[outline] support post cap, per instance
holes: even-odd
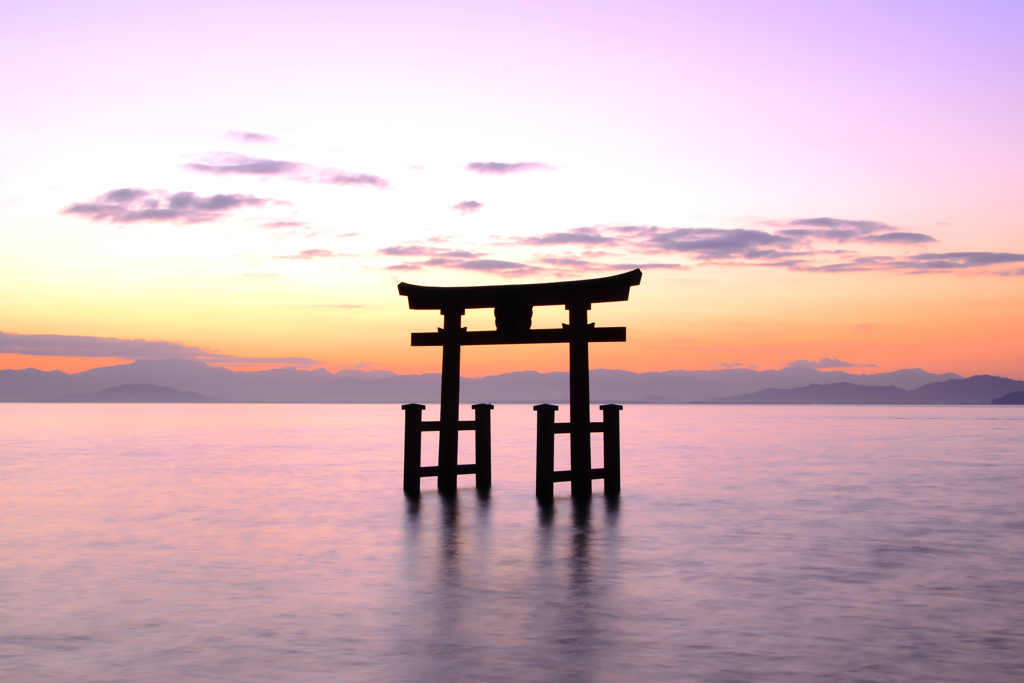
[[[404,404],[401,406],[403,410],[407,411],[412,410],[419,410],[421,411],[425,409],[425,405],[421,404],[413,403],[408,404]]]
[[[550,404],[540,404],[533,407],[534,410],[540,412],[552,412],[558,410],[558,406]]]

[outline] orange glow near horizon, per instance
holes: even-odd
[[[595,304],[589,319],[602,326],[627,326],[629,342],[591,345],[591,367],[634,371],[699,370],[730,366],[778,369],[793,361],[835,358],[851,364],[850,373],[871,373],[918,367],[935,373],[994,374],[1024,379],[1024,359],[1018,339],[1024,338],[1024,316],[1013,315],[1014,303],[1024,297],[1024,278],[998,278],[944,274],[915,276],[865,273],[832,274],[747,271],[737,274],[720,268],[703,274],[666,277],[648,274],[627,303]],[[390,301],[360,309],[311,308],[274,310],[266,316],[252,303],[233,305],[233,314],[226,318],[214,314],[225,304],[192,302],[187,320],[164,319],[145,333],[148,339],[169,338],[173,330],[192,329],[193,338],[179,342],[229,356],[206,362],[236,370],[257,370],[277,367],[386,369],[401,374],[440,372],[440,349],[409,347],[409,333],[435,330],[442,318],[434,311],[408,311],[405,300],[395,294]],[[463,349],[462,375],[472,377],[527,370],[546,372],[567,370],[568,350],[561,345],[528,345],[501,347],[467,347]],[[124,359],[55,357],[4,354],[0,361],[7,368],[59,369],[68,372],[128,362]],[[535,308],[534,327],[557,327],[567,316],[561,307]],[[463,323],[470,329],[493,329],[491,310],[468,311]],[[307,358],[309,362],[252,361],[247,358]],[[194,315],[213,304],[209,313]]]

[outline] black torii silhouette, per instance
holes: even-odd
[[[430,287],[399,283],[399,294],[407,297],[411,310],[440,310],[445,324],[435,333],[412,333],[412,346],[442,346],[440,419],[436,422],[422,422],[422,404],[403,405],[406,415],[405,492],[418,495],[420,477],[437,475],[439,491],[454,492],[458,474],[476,473],[478,489],[490,488],[490,404],[475,404],[476,421],[458,421],[461,347],[471,345],[568,343],[570,348],[570,419],[567,425],[554,423],[555,406],[534,406],[538,413],[538,497],[550,498],[553,481],[571,481],[573,498],[590,496],[593,478],[605,478],[605,493],[618,493],[618,412],[622,406],[603,406],[605,424],[590,422],[589,342],[626,342],[626,327],[597,328],[586,319],[593,303],[628,301],[630,288],[639,284],[643,273],[638,269],[617,275],[587,280],[511,285],[463,287]],[[533,306],[564,305],[569,312],[569,323],[554,329],[531,329]],[[469,331],[460,324],[467,308],[494,308],[496,330]],[[547,473],[553,467],[553,434],[570,433],[571,471]],[[421,431],[440,431],[437,467],[420,467]],[[476,465],[458,465],[458,431],[476,430],[477,460]],[[605,432],[606,465],[603,472],[591,468],[590,433]],[[610,444],[613,448],[614,468],[607,462]],[[550,450],[552,463],[542,465]]]

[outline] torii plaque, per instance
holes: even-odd
[[[614,276],[586,280],[515,285],[460,287],[430,287],[399,283],[399,294],[407,297],[411,310],[440,310],[445,324],[435,333],[412,333],[412,346],[439,346],[443,347],[440,410],[439,422],[421,421],[422,404],[403,405],[406,412],[405,492],[418,494],[420,477],[437,475],[440,492],[455,491],[458,474],[476,473],[478,489],[490,487],[490,404],[475,404],[476,421],[458,420],[461,345],[568,343],[570,348],[570,420],[568,425],[554,424],[554,406],[538,406],[538,497],[549,497],[552,482],[570,480],[574,498],[591,495],[592,480],[606,475],[591,468],[590,433],[605,432],[607,454],[609,439],[614,435],[616,460],[618,449],[618,406],[603,406],[607,429],[599,423],[590,423],[589,342],[626,342],[626,327],[599,328],[587,322],[587,312],[594,303],[628,301],[630,288],[639,284],[643,273],[638,269]],[[570,435],[571,471],[551,474],[550,481],[542,482],[541,451],[550,451],[541,437],[567,431]],[[533,306],[564,305],[569,312],[569,323],[560,329],[531,329]],[[468,331],[460,325],[466,308],[494,308],[496,330]],[[438,467],[419,467],[420,431],[439,431]],[[458,465],[458,430],[476,430],[477,464]],[[606,477],[606,490],[618,491],[617,461],[614,482]]]

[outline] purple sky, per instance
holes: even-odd
[[[1024,295],[1024,191],[1024,6],[1019,2],[244,2],[38,2],[5,8],[1,29],[0,224],[8,248],[0,257],[0,332],[176,341],[240,356],[315,358],[336,366],[375,361],[398,370],[429,366],[433,361],[408,360],[404,334],[413,323],[393,292],[399,278],[432,285],[597,276],[634,264],[649,268],[635,325],[660,369],[850,355],[883,368],[933,362],[935,370],[1024,372],[1012,345],[994,351],[985,344],[1021,333],[1008,315]],[[706,289],[722,299],[706,312],[697,301],[664,332],[659,302],[685,300]],[[971,317],[979,336],[935,346],[952,314]],[[381,328],[363,345],[329,341],[338,329]],[[717,355],[691,352],[723,345],[687,333],[697,324],[732,350]],[[844,331],[871,328],[883,336],[857,347]],[[828,327],[796,338],[780,329]]]

